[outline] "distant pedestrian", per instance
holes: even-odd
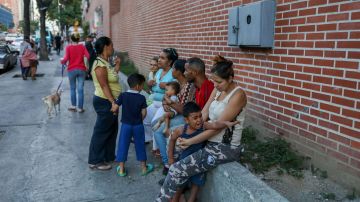
[[[30,40],[30,42],[32,49],[28,49],[26,50],[31,52],[30,55],[29,60],[30,58],[30,73],[32,80],[36,80],[36,77],[37,67],[39,63],[37,57],[36,50],[36,46],[34,41],[32,40]]]
[[[76,105],[80,113],[84,112],[83,104],[84,100],[84,82],[86,74],[86,67],[84,61],[84,57],[89,58],[89,53],[83,45],[78,43],[80,39],[80,34],[72,34],[71,39],[74,43],[66,47],[65,54],[64,58],[61,60],[61,64],[68,64],[68,68],[67,68],[70,85],[71,99],[71,105],[67,110],[75,112],[77,111]],[[77,89],[77,95],[75,94]],[[76,102],[78,98],[78,103]]]
[[[89,63],[89,68],[86,79],[91,79],[91,74],[92,66],[96,58],[96,54],[95,50],[93,46],[93,35],[88,35],[86,39],[85,46],[90,56]]]
[[[30,40],[29,36],[24,36],[24,40],[20,45],[20,50],[19,59],[21,68],[21,72],[23,80],[27,80],[28,74],[29,76],[30,66],[29,55],[26,55],[26,57],[24,57],[25,51],[29,49],[30,50],[32,50],[30,42]]]
[[[57,34],[54,39],[55,39],[55,46],[57,53],[57,55],[60,55],[62,40],[62,39],[59,33],[57,33]]]
[[[143,88],[145,82],[145,78],[143,75],[135,73],[128,77],[128,83],[130,88],[127,92],[121,93],[112,108],[112,112],[117,112],[120,106],[122,106],[121,126],[121,130],[119,134],[118,147],[116,161],[119,162],[119,166],[117,168],[117,174],[123,177],[127,175],[125,167],[125,163],[127,160],[128,155],[128,151],[131,139],[134,140],[137,159],[141,163],[142,175],[144,176],[153,171],[154,167],[152,164],[146,164],[147,158],[145,147],[145,135],[143,121],[146,115],[146,107],[147,109],[146,98],[139,93]]]
[[[121,94],[121,87],[119,83],[119,77],[118,73],[120,68],[120,58],[115,58],[115,67],[112,67],[109,62],[109,58],[113,53],[113,45],[111,39],[107,37],[100,37],[95,44],[95,48],[98,56],[94,62],[92,70],[92,76],[95,89],[95,94],[93,98],[93,105],[97,115],[97,117],[93,132],[89,149],[89,157],[88,161],[90,169],[108,170],[112,167],[110,163],[115,160],[115,151],[118,128],[118,114],[111,111],[111,107],[115,105],[115,99]]]

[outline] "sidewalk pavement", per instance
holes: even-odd
[[[53,55],[53,61],[40,62],[38,73],[43,73],[45,77],[40,77],[35,81],[29,80],[23,81],[21,77],[13,78],[14,74],[20,74],[20,68],[18,67],[0,76],[0,191],[1,201],[112,201],[131,202],[154,201],[160,189],[156,182],[162,178],[160,164],[160,160],[153,157],[150,152],[152,144],[147,145],[148,162],[155,163],[156,168],[154,172],[144,177],[140,175],[140,165],[136,160],[133,143],[130,147],[128,162],[126,166],[128,171],[128,176],[123,178],[117,176],[114,168],[110,171],[93,171],[88,168],[87,160],[90,141],[96,117],[92,104],[92,100],[94,89],[92,81],[86,80],[85,85],[85,97],[84,106],[85,112],[81,114],[67,111],[67,107],[70,106],[70,97],[68,81],[65,76],[62,87],[64,91],[62,94],[61,111],[57,116],[49,117],[46,112],[46,107],[42,102],[41,98],[55,91],[61,80],[61,69],[58,56]],[[122,84],[126,83],[126,77],[122,75]]]

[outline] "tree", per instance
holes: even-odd
[[[49,60],[48,55],[47,49],[46,34],[46,28],[45,23],[47,10],[51,4],[52,2],[52,0],[36,0],[40,15],[40,56],[39,60]]]
[[[30,24],[30,35],[35,33],[36,30],[39,29],[39,21],[32,21],[31,19]],[[19,21],[19,27],[24,34],[24,36],[26,36],[25,31],[26,28],[25,27],[26,23],[25,25],[25,20],[21,20],[23,21]]]
[[[48,18],[51,20],[58,20],[60,24],[60,30],[64,30],[64,26],[68,27],[73,25],[76,20],[81,21],[82,14],[81,7],[81,0],[59,0],[59,4],[54,3],[50,5],[49,9],[48,10]]]
[[[30,37],[30,31],[31,33],[30,26],[30,0],[23,0],[24,6],[23,4],[24,8],[24,16],[23,27],[22,25],[24,37]]]
[[[5,25],[1,23],[0,24],[0,31],[8,31],[8,27]]]

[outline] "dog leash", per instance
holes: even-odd
[[[64,76],[64,71],[66,67],[66,65],[64,64],[62,64],[62,78],[60,84],[59,84],[57,89],[56,92],[57,94],[62,84]]]

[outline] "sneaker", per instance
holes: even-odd
[[[103,164],[98,165],[97,168],[99,170],[109,170],[113,167],[111,165],[103,163]]]
[[[163,168],[162,174],[166,176],[168,174],[169,168],[165,166]]]
[[[86,111],[83,109],[80,109],[76,110],[80,113],[82,113]]]
[[[96,165],[92,164],[89,164],[89,168],[92,169],[96,169]]]
[[[68,111],[75,112],[77,111],[75,106],[70,106],[68,109]]]
[[[162,186],[165,180],[165,178],[163,178],[159,180],[158,183],[161,187]]]
[[[108,164],[102,163],[98,164],[94,164],[96,165],[92,164],[89,164],[89,168],[91,169],[102,170],[102,171],[109,170],[113,167],[112,166]]]

